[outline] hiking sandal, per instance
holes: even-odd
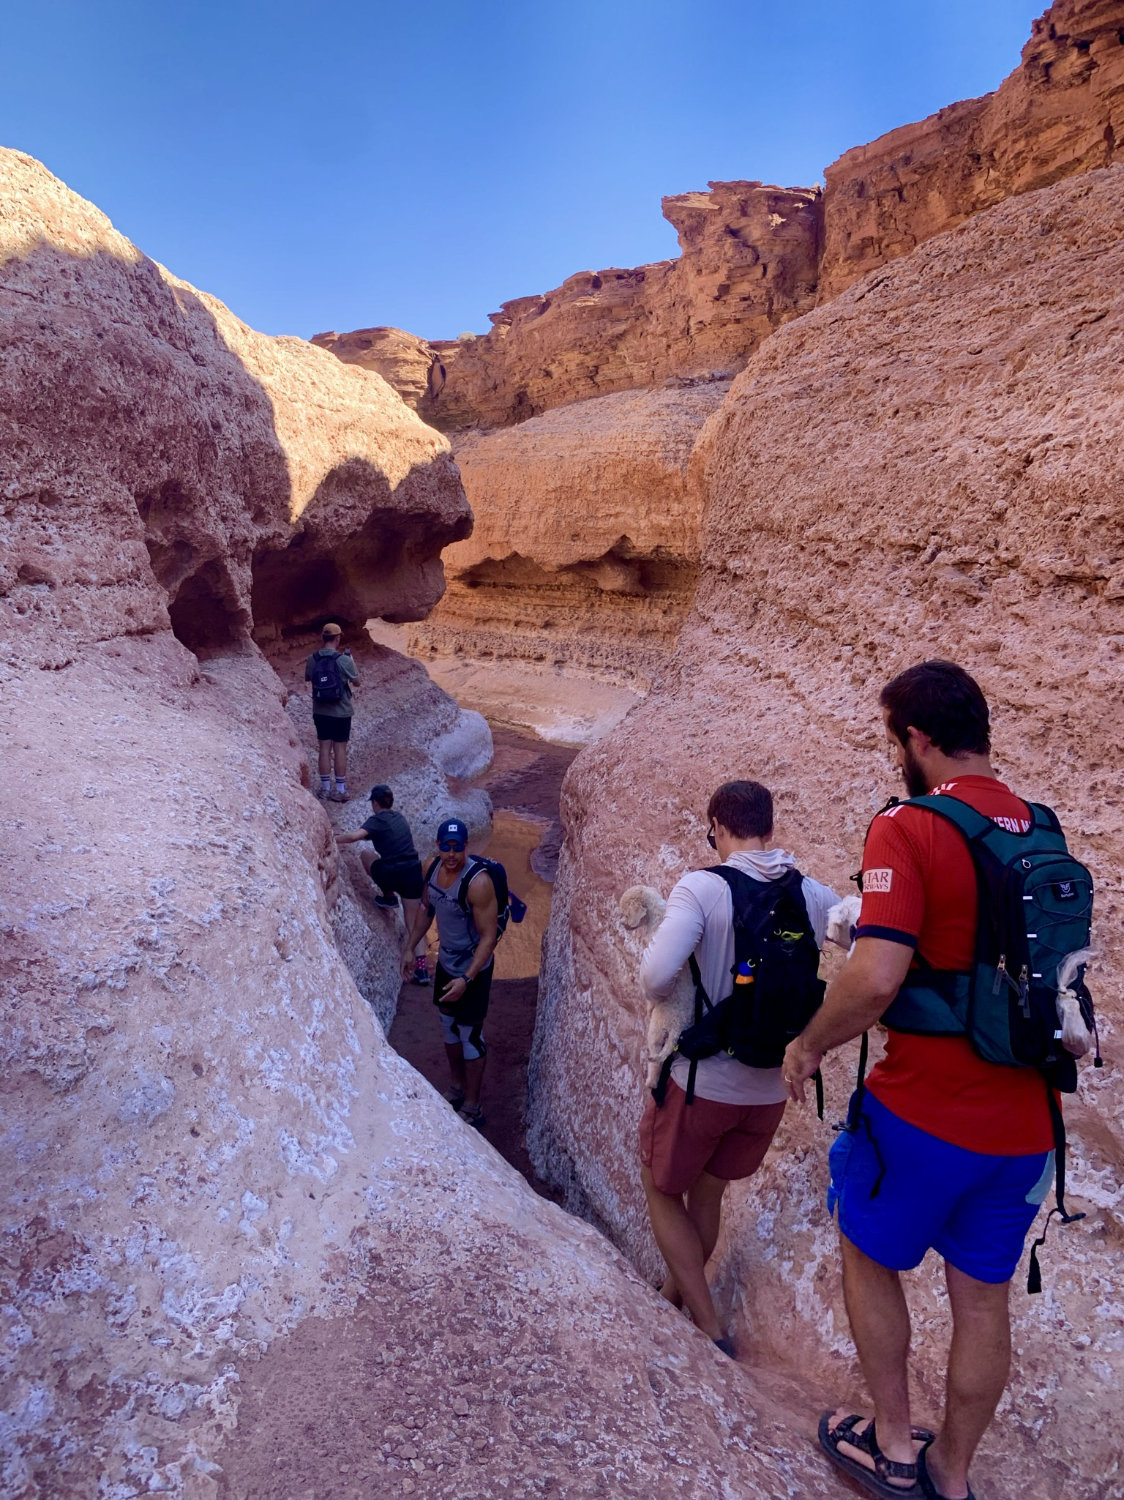
[[[918,1472],[918,1480],[921,1492],[928,1500],[947,1500],[944,1496],[937,1490],[928,1472],[926,1456],[928,1448],[931,1444],[931,1440],[925,1443],[918,1456],[917,1464]],[[969,1483],[967,1500],[976,1500]]]
[[[443,1096],[445,1100],[455,1111],[459,1113],[464,1105],[465,1095],[462,1090],[450,1089],[445,1092]]]
[[[473,1108],[464,1107],[459,1110],[460,1117],[473,1128],[480,1130],[486,1122],[483,1109],[479,1105]]]
[[[903,1496],[914,1500],[923,1493],[917,1484],[918,1468],[916,1462],[907,1464],[890,1460],[881,1451],[877,1443],[873,1418],[863,1432],[857,1433],[854,1428],[865,1419],[857,1413],[841,1419],[833,1429],[831,1425],[831,1411],[824,1413],[819,1423],[818,1438],[820,1447],[831,1462],[874,1494],[886,1500]],[[869,1455],[873,1462],[873,1470],[839,1451],[840,1443],[845,1443]],[[913,1481],[905,1485],[891,1484],[892,1479]],[[912,1429],[910,1437],[924,1442],[915,1435],[923,1429]]]

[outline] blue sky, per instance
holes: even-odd
[[[0,18],[0,143],[29,152],[102,209],[147,253],[227,302],[243,319],[267,332],[300,334],[388,323],[434,338],[484,330],[500,301],[548,289],[578,270],[641,264],[678,253],[674,233],[660,214],[659,198],[731,177],[810,185],[841,152],[953,101],[992,90],[1014,66],[1044,0],[578,0],[433,0],[408,7],[380,0],[51,0],[8,1]]]

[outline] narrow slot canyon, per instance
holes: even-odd
[[[1117,754],[1124,722],[1124,0],[1054,0],[995,89],[847,150],[803,188],[745,179],[672,183],[661,205],[679,249],[646,265],[543,274],[561,284],[501,303],[488,332],[436,339],[381,325],[303,337],[265,334],[149,256],[33,155],[0,146],[0,418],[8,467],[0,487],[0,758],[9,837],[0,848],[0,1244],[0,1493],[27,1500],[832,1500],[854,1487],[816,1443],[821,1412],[872,1409],[845,1298],[828,1160],[856,1078],[859,1032],[822,1053],[827,1115],[791,1102],[751,1177],[732,1176],[705,1272],[730,1355],[668,1300],[638,1153],[653,1014],[638,978],[649,929],[626,924],[621,896],[637,885],[664,902],[682,877],[715,863],[705,809],[721,782],[750,779],[771,789],[777,843],[814,880],[849,893],[876,816],[938,740],[911,720],[889,756],[879,692],[910,665],[952,659],[979,683],[990,714],[972,749],[1021,800],[1049,805],[1095,889],[1089,978],[1105,1066],[1084,1060],[1065,1099],[1067,1224],[1050,1227],[1039,1293],[1028,1293],[1029,1240],[1010,1285],[1011,1377],[971,1465],[979,1500],[1124,1500],[1119,1414],[1124,1398],[1124,811]],[[529,907],[496,947],[479,1130],[454,1113],[433,988],[402,979],[403,909],[377,905],[355,841],[376,783],[389,785],[426,868],[441,821],[455,816]],[[936,1429],[944,1412],[953,1302],[935,1237],[901,1276],[911,1313],[910,1420]],[[320,784],[322,742],[304,664],[334,620],[357,672],[344,798]],[[868,981],[873,1061],[886,1057],[885,988]],[[927,958],[923,934],[873,922],[889,946]],[[310,215],[322,250],[347,227]],[[373,273],[371,307],[349,318],[391,316]]]
[[[510,925],[497,947],[486,1033],[488,1054],[483,1097],[486,1119],[482,1134],[542,1195],[556,1199],[557,1191],[536,1175],[526,1151],[527,1076],[538,996],[542,945],[549,919],[552,884],[557,865],[558,811],[562,779],[578,749],[539,740],[530,733],[492,724],[495,760],[474,782],[489,794],[494,809],[491,835],[482,844],[469,847],[504,864],[511,888],[528,904],[524,922]],[[448,1087],[448,1070],[433,1005],[433,991],[408,982],[403,985],[388,1040],[440,1093]],[[429,937],[431,974],[436,954],[435,931]]]

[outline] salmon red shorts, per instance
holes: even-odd
[[[683,1195],[705,1171],[726,1181],[750,1177],[762,1162],[783,1115],[785,1102],[763,1105],[742,1105],[722,1103],[697,1097],[688,1106],[684,1090],[670,1079],[663,1107],[650,1098],[639,1126],[640,1157],[643,1164],[649,1167],[657,1190],[670,1195]]]

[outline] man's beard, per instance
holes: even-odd
[[[930,789],[925,773],[916,758],[911,745],[907,742],[903,747],[901,770],[908,794],[911,798],[927,795]]]

